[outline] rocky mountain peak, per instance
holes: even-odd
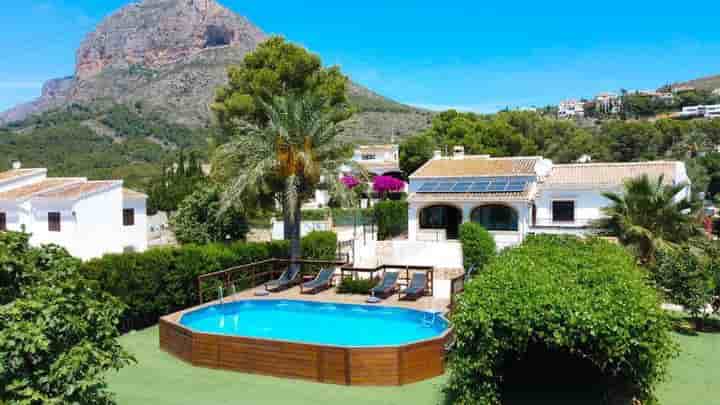
[[[136,65],[151,68],[172,64],[197,54],[208,48],[227,46],[238,46],[250,51],[266,38],[265,34],[245,18],[229,10],[213,0],[145,0],[124,7],[101,22],[95,31],[88,34],[77,52],[76,79],[83,80],[95,76],[108,67],[127,68]]]

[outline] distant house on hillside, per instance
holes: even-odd
[[[85,178],[47,178],[47,169],[23,169],[17,164],[12,171],[0,172],[0,231],[24,231],[31,234],[31,245],[55,244],[65,247],[71,254],[84,260],[102,256],[107,253],[121,253],[125,251],[143,251],[147,249],[146,208],[147,195],[124,188],[122,180],[100,181],[89,181]]]
[[[541,233],[568,234],[583,234],[589,231],[591,222],[602,217],[601,209],[609,204],[602,193],[606,191],[621,191],[625,180],[646,174],[653,178],[663,177],[667,184],[688,184],[676,199],[690,198],[690,186],[684,163],[671,161],[619,163],[556,164],[540,156],[524,157],[492,158],[485,155],[465,157],[460,147],[453,157],[442,157],[438,154],[410,176],[408,237],[410,241],[441,241],[457,239],[460,224],[471,221],[481,224],[493,234],[500,248],[519,244],[528,234]]]
[[[371,174],[379,176],[398,176],[402,174],[399,165],[399,145],[395,144],[383,144],[381,145],[362,145],[355,149],[352,160],[361,166]]]
[[[566,100],[559,103],[558,108],[558,118],[580,118],[584,117],[585,112],[584,105],[585,103],[583,101],[573,100]]]
[[[619,114],[622,107],[622,101],[621,97],[617,94],[613,93],[601,93],[596,95],[594,99],[595,105],[596,110],[604,114]]]

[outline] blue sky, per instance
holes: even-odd
[[[542,2],[520,0],[500,2],[460,0],[449,2],[418,0],[368,0],[357,2],[317,0],[296,1],[220,0],[223,4],[248,18],[266,32],[282,34],[320,54],[327,64],[337,64],[356,81],[382,94],[406,103],[440,109],[451,107],[486,112],[509,106],[528,106],[555,103],[563,98],[589,96],[605,90],[655,88],[668,81],[683,80],[720,73],[720,26],[717,22],[717,12],[708,7],[666,1]],[[130,1],[124,0],[26,0],[22,2],[6,2],[0,15],[0,50],[0,110],[37,96],[45,79],[73,74],[75,51],[83,37],[105,16]]]

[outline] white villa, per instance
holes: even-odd
[[[518,244],[530,233],[564,233],[581,234],[587,232],[590,222],[602,217],[601,209],[609,202],[601,195],[606,191],[620,191],[625,180],[646,174],[656,179],[663,175],[667,184],[684,184],[688,185],[678,198],[690,198],[690,184],[684,163],[671,161],[623,163],[556,164],[540,156],[532,157],[493,158],[485,155],[465,156],[462,147],[456,147],[453,157],[442,157],[438,151],[434,157],[410,176],[408,238],[410,242],[425,242],[458,239],[459,224],[470,221],[479,222],[494,235],[500,248]]]
[[[0,172],[0,231],[23,231],[31,234],[31,245],[55,244],[65,247],[71,254],[84,260],[102,256],[107,253],[121,253],[125,251],[142,251],[147,250],[146,195],[124,188],[122,180],[102,181],[89,181],[85,178],[47,178],[47,169],[21,169],[18,163],[12,171]]]
[[[352,160],[360,165],[371,174],[379,176],[401,175],[401,171],[399,165],[399,145],[395,144],[384,144],[382,145],[367,145],[359,146],[354,152]]]

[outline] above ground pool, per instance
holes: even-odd
[[[403,345],[439,337],[448,329],[448,323],[442,316],[431,313],[408,309],[359,305],[322,303],[284,300],[255,300],[231,302],[203,308],[181,315],[180,324],[196,332],[221,335],[236,336],[313,344],[349,347],[371,347]]]

